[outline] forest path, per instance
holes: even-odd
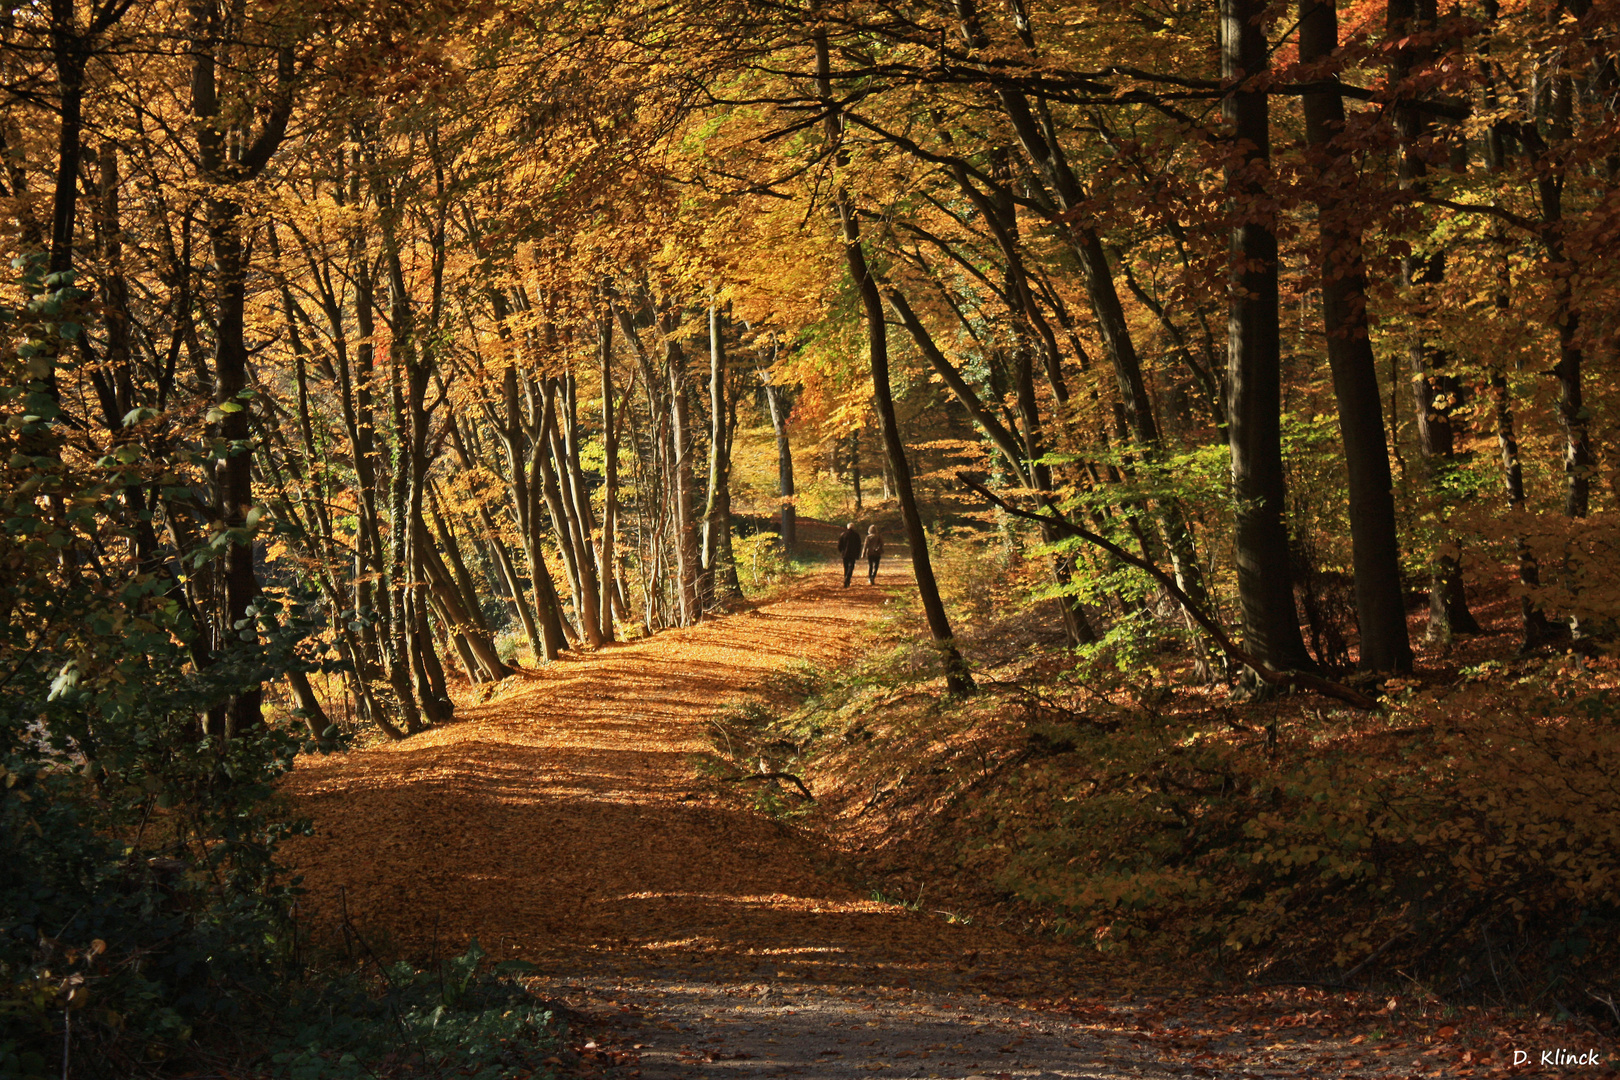
[[[306,924],[335,937],[344,915],[375,949],[419,957],[460,951],[473,935],[495,959],[523,959],[541,965],[538,991],[582,1011],[607,1035],[574,1061],[585,1075],[673,1077],[1106,1077],[1175,1075],[1177,1059],[1205,1066],[1242,1055],[1204,1040],[1197,1052],[1141,1035],[1155,1026],[1130,1003],[1055,1009],[1034,1004],[1060,993],[1075,953],[989,928],[955,923],[861,895],[839,869],[837,854],[813,837],[699,795],[688,756],[708,749],[706,717],[762,689],[768,677],[798,661],[837,662],[860,647],[862,625],[882,615],[893,588],[910,584],[909,567],[887,568],[878,588],[844,587],[831,566],[801,579],[777,600],[700,625],[556,662],[489,704],[462,708],[458,722],[390,745],[302,762],[283,787],[318,830],[284,849],[305,879]]]

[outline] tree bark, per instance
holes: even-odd
[[[1320,79],[1333,88],[1302,96],[1307,142],[1317,160],[1319,268],[1323,320],[1347,472],[1360,666],[1371,671],[1398,674],[1410,672],[1413,661],[1400,577],[1399,552],[1391,477],[1374,354],[1368,332],[1366,272],[1362,251],[1362,233],[1352,201],[1355,172],[1336,138],[1344,131],[1345,113],[1336,70]],[[1336,0],[1299,0],[1299,55],[1302,64],[1328,63],[1339,46]]]
[[[730,487],[731,462],[728,423],[727,360],[724,337],[726,319],[717,302],[709,307],[710,351],[710,370],[709,389],[711,424],[706,501],[703,525],[703,560],[709,595],[715,601],[741,596],[732,547]]]
[[[615,640],[614,606],[618,599],[616,541],[618,505],[618,434],[613,397],[614,392],[612,367],[614,319],[605,306],[597,315],[598,353],[602,399],[603,446],[604,450],[602,519],[597,561],[601,593],[599,603],[602,640]]]
[[[792,451],[787,426],[788,409],[783,392],[773,381],[768,369],[760,372],[777,447],[778,495],[780,502],[779,532],[785,556],[791,558],[796,546],[796,511],[793,502],[795,491]],[[773,344],[773,365],[775,357],[775,348]]]
[[[1419,330],[1407,347],[1420,452],[1429,481],[1434,484],[1453,463],[1455,444],[1453,412],[1463,389],[1456,379],[1445,371],[1449,358],[1444,351],[1430,344]],[[1449,552],[1447,543],[1431,559],[1430,616],[1426,635],[1430,640],[1449,642],[1455,634],[1481,632],[1467,605],[1460,559]],[[1390,0],[1386,12],[1388,35],[1403,42],[1393,52],[1392,83],[1402,85],[1428,57],[1428,46],[1411,43],[1413,37],[1431,30],[1436,22],[1436,0]],[[1422,192],[1427,168],[1416,145],[1428,126],[1423,112],[1411,106],[1395,109],[1396,126],[1402,142],[1398,170],[1401,189]],[[1402,282],[1408,289],[1434,286],[1445,278],[1446,252],[1439,248],[1426,256],[1409,255],[1402,259]]]
[[[1284,518],[1286,494],[1281,452],[1281,391],[1277,239],[1265,204],[1270,154],[1268,93],[1249,82],[1268,68],[1268,46],[1262,18],[1266,7],[1262,0],[1221,0],[1222,75],[1231,85],[1222,103],[1233,141],[1225,176],[1232,219],[1229,279],[1228,356],[1229,442],[1235,501],[1235,544],[1240,608],[1246,650],[1276,669],[1315,670],[1302,641],[1292,588],[1288,536]]]
[[[842,189],[834,198],[845,246],[846,264],[861,298],[867,332],[874,401],[910,549],[915,576],[928,627],[943,664],[948,693],[961,698],[978,690],[972,675],[955,642],[953,632],[938,591],[927,546],[927,538],[913,492],[911,472],[900,433],[892,395],[887,352],[887,328],[882,297],[867,264],[855,209]],[[824,30],[814,32],[818,86],[826,113],[825,125],[829,149],[836,147],[840,134],[839,121],[831,99],[829,46]]]
[[[1000,452],[1008,467],[1020,484],[1047,494],[1052,492],[1050,470],[1034,465],[1043,452],[1027,426],[1022,440],[987,409],[979,395],[943,353],[904,295],[891,285],[886,284],[882,292],[921,352],[970,416]],[[1059,600],[1066,634],[1073,644],[1094,642],[1098,637],[1075,596],[1066,591]],[[1053,577],[1065,591],[1072,581],[1072,564],[1066,556],[1058,555],[1053,558]],[[1020,374],[1022,408],[1032,414],[1034,408],[1032,370]],[[1041,522],[1042,540],[1050,544],[1058,538],[1049,523]]]
[[[531,571],[531,583],[535,591],[539,636],[538,658],[553,661],[568,646],[561,623],[560,608],[538,537],[538,502],[532,489],[538,480],[529,476],[529,463],[532,456],[526,443],[519,386],[519,374],[515,366],[508,364],[503,373],[503,401],[505,414],[501,437],[507,457],[510,500]],[[480,514],[492,536],[499,538],[487,510],[481,507]],[[515,593],[521,598],[521,590],[515,574],[509,579]]]
[[[333,723],[322,707],[306,674],[300,670],[292,670],[287,673],[288,683],[298,703],[297,707],[306,725],[313,736],[320,740]]]
[[[686,357],[681,346],[673,335],[679,324],[680,310],[672,306],[666,310],[663,322],[666,364],[670,399],[673,464],[671,480],[675,521],[679,605],[682,625],[693,625],[701,615],[698,586],[701,567],[693,485],[692,455],[693,437],[687,391]]]
[[[236,536],[226,552],[224,613],[216,642],[256,638],[256,619],[248,612],[259,590],[254,564],[255,546],[248,518],[253,502],[252,465],[245,320],[247,258],[242,239],[242,209],[234,188],[259,173],[284,138],[291,109],[292,55],[290,48],[278,53],[278,93],[259,134],[235,157],[226,154],[226,134],[219,125],[220,107],[215,53],[221,31],[217,8],[203,0],[194,0],[190,6],[192,115],[195,121],[198,167],[211,188],[205,200],[206,227],[214,259],[215,329],[214,404],[221,413],[217,431],[228,447],[217,471],[222,526]],[[224,738],[262,723],[262,685],[255,680],[245,683],[224,707],[209,716],[210,733]],[[58,183],[52,257],[71,261],[73,191],[64,192]],[[78,134],[72,132],[73,173],[59,180],[74,188],[78,183]],[[56,0],[53,8],[64,8],[71,24],[72,6],[69,0]]]

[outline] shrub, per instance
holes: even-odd
[[[1289,730],[1281,741],[1259,731],[1244,737],[1199,723],[1166,726],[1164,717],[1131,713],[1116,732],[1076,726],[1066,734],[1076,748],[1067,765],[1081,774],[1058,784],[1051,769],[1024,774],[1003,798],[1026,798],[1046,825],[999,838],[1017,849],[1003,882],[1019,894],[1063,911],[1103,949],[1134,944],[1236,957],[1250,954],[1343,973],[1381,953],[1456,990],[1469,988],[1514,1000],[1530,1000],[1564,982],[1613,968],[1620,915],[1620,711],[1609,694],[1571,696],[1547,686],[1504,690],[1478,685],[1453,693],[1416,695],[1393,711],[1386,724],[1359,716]]]
[[[506,961],[481,974],[483,952],[475,940],[466,953],[423,969],[402,963],[374,966],[374,978],[354,971],[330,980],[296,986],[276,1019],[279,1030],[261,1057],[275,1080],[349,1080],[375,1076],[378,1063],[387,1062],[409,1075],[462,1077],[468,1080],[496,1080],[543,1075],[544,1060],[556,1047],[559,1021],[544,1003],[509,978],[533,967],[521,961]]]
[[[782,546],[781,537],[774,532],[760,531],[748,536],[736,537],[733,541],[733,552],[739,581],[747,591],[758,593],[770,588],[784,580],[792,570]]]
[[[295,666],[313,667],[296,653],[310,626],[307,610],[262,594],[231,640],[210,651],[173,567],[204,576],[232,545],[252,538],[219,532],[198,551],[143,551],[139,516],[129,511],[128,491],[178,485],[180,477],[149,463],[132,443],[92,464],[59,445],[47,377],[80,331],[74,320],[84,298],[65,275],[43,276],[34,268],[24,277],[31,296],[23,311],[0,313],[10,345],[0,360],[0,406],[13,418],[0,435],[0,757],[0,1077],[35,1074],[120,1075],[182,1049],[199,1027],[235,1018],[284,953],[286,886],[276,883],[275,844],[294,827],[273,811],[269,785],[307,744],[293,727],[253,724],[227,738],[210,734],[201,719],[233,696]]]

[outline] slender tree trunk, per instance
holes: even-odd
[[[686,359],[683,349],[673,336],[679,322],[679,310],[671,307],[665,317],[666,360],[671,408],[671,437],[673,445],[672,495],[676,519],[676,546],[679,600],[682,626],[696,623],[701,613],[698,586],[701,568],[693,486],[692,454],[693,440],[686,382]]]
[[[247,351],[245,341],[245,258],[240,235],[240,207],[233,199],[211,198],[208,207],[208,225],[215,263],[216,356],[214,398],[217,407],[228,408],[219,424],[219,436],[234,448],[218,467],[223,526],[229,530],[241,530],[245,538],[230,545],[226,555],[225,631],[229,638],[256,625],[248,610],[259,589],[254,565],[256,546],[247,527],[247,516],[253,505],[252,463],[249,400],[242,396],[247,387]],[[226,736],[262,723],[262,688],[250,684],[236,694],[229,705]]]
[[[302,714],[302,718],[313,736],[318,739],[332,726],[332,722],[322,707],[306,674],[302,671],[294,670],[287,673],[287,680],[297,702],[298,711]]]
[[[453,710],[427,623],[425,598],[426,578],[422,549],[428,427],[425,395],[431,371],[417,341],[415,313],[405,281],[392,214],[385,205],[382,226],[392,319],[390,352],[395,428],[399,449],[392,486],[395,569],[394,579],[401,591],[403,617],[399,637],[410,666],[421,711],[429,724],[443,724],[453,719]]]
[[[277,90],[258,135],[245,140],[239,154],[227,154],[225,131],[221,128],[216,53],[222,33],[219,12],[212,5],[194,0],[189,8],[192,111],[200,174],[210,184],[205,202],[206,226],[214,258],[215,334],[214,402],[223,415],[217,432],[231,449],[218,468],[222,526],[242,536],[226,552],[224,617],[220,638],[252,637],[257,627],[249,609],[259,590],[254,564],[255,546],[247,520],[253,504],[252,463],[245,330],[247,256],[242,237],[242,211],[235,186],[258,175],[283,140],[291,110],[292,50],[283,48],[277,55]],[[69,103],[65,85],[63,107],[76,115],[63,117],[63,154],[72,157],[72,173],[60,178],[55,202],[52,259],[70,262],[74,192],[61,188],[79,184],[78,100]],[[234,694],[223,712],[217,711],[208,718],[212,733],[225,736],[262,724],[262,685],[251,680]],[[73,26],[72,0],[53,0],[53,32]],[[116,8],[96,14],[98,23]],[[72,83],[75,74],[69,70],[63,78]],[[75,127],[68,147],[70,122]]]
[[[867,265],[856,213],[845,192],[839,191],[835,201],[844,242],[847,267],[861,298],[866,324],[874,398],[887,458],[894,480],[921,600],[930,633],[942,659],[948,692],[957,697],[969,695],[978,690],[971,673],[958,648],[938,590],[927,546],[927,538],[912,488],[912,479],[894,407],[888,362],[886,321],[881,293]],[[818,87],[826,111],[825,128],[829,145],[836,146],[841,135],[840,122],[831,99],[829,47],[824,29],[814,31]]]
[[[570,513],[570,537],[576,545],[583,591],[581,613],[586,640],[594,647],[599,647],[605,639],[601,628],[604,620],[611,621],[610,611],[604,611],[600,604],[599,568],[596,564],[596,553],[592,545],[595,523],[580,461],[580,437],[577,413],[577,387],[574,374],[570,370],[557,385],[562,407],[557,431],[564,436],[562,447],[564,455],[558,462],[562,478],[566,480],[565,501]]]
[[[1434,485],[1453,464],[1455,441],[1453,412],[1463,389],[1455,378],[1444,372],[1450,357],[1428,342],[1420,330],[1407,346],[1419,447],[1428,479]],[[1431,560],[1430,617],[1426,634],[1430,640],[1449,642],[1456,633],[1480,633],[1480,627],[1468,608],[1460,560],[1446,551],[1452,545],[1444,544]],[[1407,42],[1394,49],[1392,82],[1403,84],[1428,57],[1429,47],[1411,40],[1433,29],[1436,19],[1435,0],[1390,0],[1385,11],[1389,36]],[[1414,146],[1427,129],[1424,114],[1411,106],[1395,109],[1396,124],[1403,144],[1398,162],[1401,188],[1421,191],[1425,185],[1426,166]],[[1440,283],[1445,277],[1446,255],[1442,248],[1425,256],[1409,255],[1402,259],[1402,282],[1409,289],[1426,289]]]
[[[614,392],[612,366],[614,325],[612,314],[604,307],[598,315],[598,354],[602,399],[603,448],[604,452],[602,521],[597,561],[601,592],[599,607],[602,640],[611,641],[615,639],[614,609],[617,577],[616,536],[618,505],[618,436],[613,397]]]
[[[778,471],[778,494],[780,502],[780,521],[779,530],[785,555],[791,558],[796,546],[796,512],[793,502],[795,490],[792,453],[787,426],[788,409],[782,390],[773,383],[768,371],[761,374],[776,443]]]
[[[454,573],[453,582],[468,625],[479,632],[490,634],[490,628],[481,608],[477,586],[465,561],[457,537],[440,508],[440,501],[431,484],[428,489],[428,509],[433,530],[430,540],[435,537],[444,550],[444,556]],[[427,549],[428,555],[437,555],[430,543]]]
[[[716,600],[741,596],[732,545],[730,486],[731,463],[728,426],[727,361],[724,341],[725,317],[716,302],[709,309],[711,363],[709,389],[711,412],[711,431],[707,494],[703,526],[704,564],[711,596]]]
[[[538,628],[537,658],[553,661],[567,646],[561,620],[560,608],[539,541],[536,500],[532,488],[539,481],[528,474],[533,455],[527,446],[523,427],[519,375],[515,366],[509,364],[503,373],[504,425],[501,436],[507,458],[509,495],[519,532],[531,570],[531,583],[535,591],[538,627],[531,627],[529,618],[524,620],[534,644],[534,631]],[[487,510],[481,507],[480,514],[504,560],[505,553]],[[516,596],[522,601],[519,583],[508,562],[504,566]]]
[[[1510,509],[1516,517],[1523,514],[1526,501],[1514,414],[1506,377],[1499,368],[1493,367],[1490,374],[1499,449],[1503,468],[1503,478]],[[1522,648],[1529,650],[1562,636],[1563,627],[1555,625],[1536,604],[1531,595],[1541,587],[1538,561],[1522,534],[1516,537],[1517,573],[1523,592],[1521,599]]]
[[[514,608],[524,629],[534,655],[538,659],[555,659],[554,655],[548,653],[535,616],[535,608],[528,603],[509,553],[487,508],[481,505],[478,510],[481,524],[487,537],[490,550],[498,571],[504,581]],[[560,627],[556,633],[560,639]]]
[[[1033,437],[1026,424],[1022,439],[992,414],[958,369],[947,359],[902,292],[891,285],[885,285],[883,293],[922,353],[972,419],[997,448],[1019,484],[1050,495],[1052,491],[1050,469],[1034,464],[1042,455],[1038,437]],[[1096,641],[1096,635],[1077,599],[1067,591],[1072,581],[1072,562],[1067,556],[1058,555],[1053,558],[1054,580],[1066,590],[1060,603],[1066,634],[1076,644]],[[1030,416],[1035,415],[1033,373],[1031,369],[1020,372],[1020,408]],[[1059,538],[1050,525],[1041,525],[1043,540],[1049,543]],[[1057,512],[1048,499],[1048,507]]]
[[[863,476],[861,466],[861,431],[859,426],[850,433],[850,465],[851,483],[854,500],[855,514],[860,515],[863,511]]]
[[[489,680],[498,681],[511,675],[512,671],[499,657],[488,632],[479,619],[470,615],[456,586],[433,544],[425,523],[417,523],[420,531],[419,542],[423,556],[426,583],[436,597],[451,631],[466,642],[467,647]]]
[[[1593,467],[1587,410],[1584,405],[1582,382],[1583,351],[1579,338],[1581,313],[1575,299],[1574,282],[1579,268],[1567,253],[1563,239],[1563,171],[1545,168],[1537,184],[1542,217],[1542,234],[1553,276],[1554,321],[1558,329],[1558,359],[1552,370],[1559,387],[1557,418],[1564,440],[1563,459],[1565,478],[1564,514],[1571,518],[1585,518],[1589,510],[1591,476]],[[1567,75],[1556,79],[1563,96],[1570,96]]]
[[[597,618],[595,578],[588,557],[586,541],[575,500],[563,490],[562,483],[567,481],[567,450],[558,434],[559,423],[556,406],[559,387],[558,380],[547,380],[539,394],[543,404],[536,406],[543,412],[543,422],[532,448],[533,473],[539,477],[551,518],[559,552],[563,558],[574,602],[575,620],[582,636],[593,647],[600,644],[599,622]],[[531,385],[530,394],[535,395],[535,388]]]
[[[1525,510],[1526,498],[1514,408],[1508,380],[1502,367],[1495,361],[1487,362],[1504,486],[1511,514],[1521,518]],[[1521,532],[1515,538],[1517,574],[1523,592],[1520,598],[1522,638],[1521,648],[1528,651],[1566,634],[1567,628],[1550,620],[1532,597],[1541,587],[1538,559]],[[1504,222],[1497,221],[1493,229],[1493,244],[1496,250],[1497,284],[1493,300],[1498,316],[1506,322],[1511,314],[1511,278],[1510,247]],[[1507,122],[1497,122],[1488,130],[1484,142],[1487,171],[1498,177],[1506,167],[1508,130]],[[1487,107],[1494,109],[1499,103],[1492,65],[1487,64],[1484,94]],[[1486,0],[1485,13],[1488,26],[1494,30],[1500,12],[1496,0]]]
[[[1319,277],[1323,319],[1347,472],[1360,665],[1370,671],[1400,674],[1410,672],[1413,661],[1401,583],[1392,484],[1374,354],[1368,334],[1366,275],[1357,211],[1340,193],[1354,177],[1347,166],[1348,155],[1335,140],[1344,130],[1345,113],[1336,72],[1327,79],[1334,88],[1302,97],[1307,141],[1318,160]],[[1299,53],[1302,64],[1328,62],[1339,46],[1336,0],[1299,0]]]
[[[391,597],[392,619],[388,628],[389,652],[393,661],[389,676],[398,696],[411,702],[405,716],[407,730],[413,734],[426,728],[434,720],[434,708],[423,665],[414,642],[415,631],[414,610],[411,601],[411,555],[409,505],[410,485],[409,432],[401,357],[394,351],[388,367],[389,385],[390,427],[394,445],[388,475],[389,536],[385,586]]]
[[[1234,84],[1222,101],[1234,142],[1226,177],[1233,219],[1230,252],[1228,358],[1229,440],[1235,500],[1235,541],[1239,598],[1246,649],[1274,669],[1314,670],[1315,665],[1303,645],[1292,587],[1288,536],[1284,518],[1286,495],[1280,436],[1281,404],[1278,250],[1270,212],[1264,209],[1270,157],[1268,93],[1250,83],[1269,66],[1263,0],[1221,0],[1222,75]]]
[[[355,617],[360,622],[359,643],[366,662],[364,669],[368,681],[393,670],[395,663],[387,648],[387,628],[391,620],[389,596],[385,583],[386,559],[383,545],[378,494],[381,485],[377,459],[374,396],[375,364],[374,285],[369,263],[362,251],[356,270],[355,318],[359,339],[356,349],[356,375],[353,388],[354,418],[351,433],[358,487],[358,527],[355,578]],[[368,715],[386,729],[392,727],[368,683]],[[414,709],[414,702],[401,702],[401,709]]]
[[[77,25],[75,0],[50,0],[50,38],[57,79],[59,117],[56,171],[52,205],[52,222],[48,268],[52,274],[72,270],[75,229],[83,147],[83,95],[89,43],[81,34]],[[209,81],[208,94],[213,93],[211,64],[205,76]]]

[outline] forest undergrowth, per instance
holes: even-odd
[[[1441,1008],[1488,1008],[1501,1015],[1562,1017],[1612,1033],[1618,1028],[1615,888],[1620,878],[1620,708],[1615,657],[1548,650],[1519,653],[1506,591],[1476,604],[1487,633],[1420,652],[1415,676],[1387,683],[1379,711],[1362,712],[1310,694],[1285,694],[1247,700],[1196,679],[1184,655],[1138,632],[1129,649],[1069,650],[1043,601],[1016,601],[1017,562],[965,546],[940,576],[981,692],[964,700],[945,696],[936,653],[905,631],[916,615],[901,608],[852,667],[802,668],[779,680],[773,700],[736,709],[715,725],[715,770],[781,774],[803,780],[815,801],[779,781],[729,795],[831,835],[874,895],[953,921],[981,919],[1070,940],[1130,981],[1234,991],[1293,986],[1413,996]]]

